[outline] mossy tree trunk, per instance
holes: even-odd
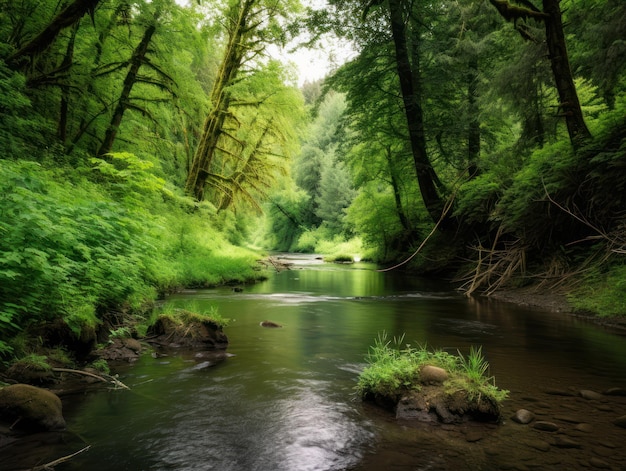
[[[561,113],[564,115],[570,140],[575,149],[579,149],[591,138],[591,134],[586,125],[571,71],[566,45],[559,0],[543,0],[543,11],[547,15],[544,19],[548,51],[555,82],[560,101]]]
[[[246,0],[231,7],[227,18],[228,30],[228,41],[218,74],[213,86],[210,101],[211,109],[205,121],[201,137],[193,157],[185,186],[187,192],[199,201],[204,200],[204,189],[210,174],[210,170],[219,141],[222,134],[225,120],[228,114],[231,100],[228,88],[234,81],[243,64],[245,55],[249,48],[246,43],[246,37],[256,25],[247,25],[252,9],[257,2],[256,0]]]

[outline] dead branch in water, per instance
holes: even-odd
[[[54,466],[65,462],[78,455],[79,454],[84,452],[90,449],[91,445],[89,445],[74,453],[60,458],[45,464],[36,466],[30,469],[29,471],[48,471],[52,470]]]
[[[63,368],[52,368],[52,371],[56,372],[77,374],[92,377],[99,380],[103,382],[111,383],[117,387],[125,389],[130,390],[130,388],[116,378],[112,376],[103,373],[99,375],[82,370],[78,370]]]

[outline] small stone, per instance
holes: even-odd
[[[626,415],[619,417],[612,422],[613,424],[623,428],[626,428]]]
[[[535,416],[532,412],[525,409],[519,409],[511,419],[516,422],[520,424],[528,424],[534,420]]]
[[[611,465],[605,461],[602,460],[594,457],[589,460],[589,463],[592,467],[602,469],[611,469]]]
[[[626,396],[626,390],[625,388],[613,387],[615,388],[610,388],[603,392],[604,395],[615,396]]]
[[[579,393],[582,398],[589,400],[600,400],[604,399],[604,396],[594,391],[588,390],[581,390]]]
[[[555,432],[559,430],[559,426],[551,422],[545,421],[538,421],[533,424],[533,428],[534,428],[538,430],[550,432]]]
[[[581,444],[567,437],[563,436],[556,436],[554,441],[554,445],[557,447],[562,448],[581,448]]]
[[[604,412],[613,412],[613,408],[610,405],[606,404],[601,404],[596,406],[597,409]]]
[[[599,446],[593,448],[593,452],[598,455],[602,457],[612,457],[615,453],[616,452],[612,449],[601,446]]]

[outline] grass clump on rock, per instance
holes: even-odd
[[[440,350],[432,350],[424,346],[413,347],[409,344],[402,346],[403,338],[388,340],[385,332],[376,339],[367,356],[368,365],[360,375],[356,390],[361,397],[396,411],[397,416],[403,418],[415,418],[430,421],[436,420],[448,423],[461,421],[467,418],[489,421],[499,420],[500,414],[500,404],[508,395],[508,391],[496,387],[494,377],[489,375],[489,365],[482,353],[482,349],[472,347],[467,356],[450,354]]]

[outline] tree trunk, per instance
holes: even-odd
[[[396,209],[401,225],[405,231],[410,232],[412,229],[408,218],[402,204],[401,193],[395,168],[392,158],[392,153],[389,145],[386,150],[386,154],[391,180],[392,189],[394,194],[394,198]]]
[[[63,85],[61,88],[61,98],[59,118],[57,133],[59,140],[63,143],[65,143],[67,136],[67,128],[69,104],[70,92],[68,86]],[[65,70],[69,70],[73,63],[74,48],[76,35],[79,28],[74,27],[67,46],[65,55],[62,63],[61,68]]]
[[[7,63],[14,69],[24,69],[28,67],[28,61],[22,60],[27,56],[34,56],[42,52],[46,49],[53,43],[60,31],[76,23],[88,12],[93,17],[94,11],[100,0],[75,0],[56,16],[48,26],[40,33],[19,50],[7,59]]]
[[[570,140],[575,149],[581,148],[592,136],[585,123],[570,67],[566,46],[559,0],[543,0],[543,12],[547,15],[544,19],[549,56],[554,77],[559,96],[561,111],[565,118]]]
[[[444,203],[436,189],[437,176],[427,155],[423,119],[423,113],[421,105],[421,91],[419,85],[419,64],[411,64],[407,43],[406,27],[403,12],[403,0],[389,0],[391,27],[396,56],[396,64],[404,106],[413,158],[420,190],[424,204],[430,216],[434,222],[439,222],[442,217]],[[446,222],[442,220],[442,229],[446,226]],[[412,57],[419,57],[417,52]],[[418,41],[414,34],[414,40]]]
[[[153,35],[156,30],[156,23],[158,14],[155,14],[155,21],[146,30],[141,41],[133,53],[130,60],[130,67],[123,84],[123,88],[112,117],[110,124],[105,133],[104,139],[97,153],[98,157],[110,152],[112,148],[125,111],[128,107],[130,95],[133,87],[137,81],[138,72],[145,58]]]
[[[229,39],[219,72],[211,93],[211,101],[212,109],[203,125],[203,132],[197,147],[189,172],[185,187],[187,192],[195,197],[197,201],[202,201],[204,197],[204,188],[208,178],[216,149],[222,133],[224,122],[230,106],[230,96],[227,88],[236,77],[242,64],[247,48],[245,37],[250,30],[247,24],[251,11],[257,0],[245,0],[242,5],[236,7],[231,11],[229,16],[232,26],[229,30]]]
[[[467,78],[467,93],[469,121],[468,130],[468,171],[470,178],[477,176],[478,172],[478,168],[477,164],[480,156],[481,140],[479,113],[480,112],[477,100],[478,96],[478,85],[479,79],[478,58],[473,53],[468,63]]]

